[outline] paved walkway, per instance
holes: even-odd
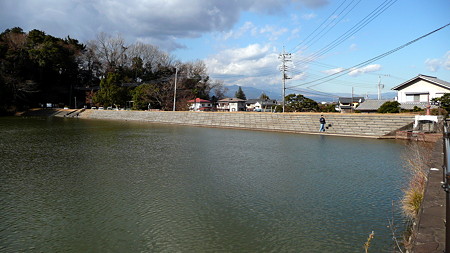
[[[443,143],[442,139],[437,142],[433,152],[432,164],[432,168],[430,171],[421,210],[419,214],[419,219],[414,228],[413,237],[412,241],[413,245],[412,252],[417,253],[440,253],[444,252],[445,244],[445,201],[446,195],[441,186],[441,182],[443,178],[442,166],[443,164]]]

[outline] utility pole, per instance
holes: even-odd
[[[377,87],[378,85],[378,100],[381,100],[381,91],[384,87],[384,84],[381,83],[381,75],[379,75],[379,81]],[[390,76],[388,75],[382,75],[385,76]]]
[[[175,77],[174,90],[174,96],[173,107],[173,111],[177,110],[176,109],[176,98],[177,82],[177,77],[178,69],[176,66],[175,70],[176,69]]]
[[[353,102],[354,98],[354,88],[352,87],[351,97],[351,101],[350,105],[351,109],[350,107],[352,114],[353,112],[354,100]]]
[[[286,61],[287,62],[291,61],[291,54],[285,52],[284,45],[283,47],[283,52],[279,55],[279,59],[283,62],[282,63],[280,70],[282,73],[282,100],[283,114],[285,111],[285,92],[286,88],[285,87],[286,79],[292,79],[288,77],[286,73],[287,69]]]

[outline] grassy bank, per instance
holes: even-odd
[[[407,233],[405,234],[404,245],[406,249],[411,248],[409,235],[412,233],[413,225],[419,220],[419,212],[424,198],[425,190],[427,186],[428,175],[429,169],[432,165],[432,156],[435,143],[413,141],[408,144],[406,152],[403,154],[402,159],[404,163],[404,167],[409,175],[408,179],[409,179],[407,186],[403,190],[404,194],[401,203],[402,210],[404,214],[408,219],[410,225],[407,229]]]

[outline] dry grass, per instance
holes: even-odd
[[[426,185],[428,169],[430,168],[430,161],[432,153],[432,144],[421,142],[411,142],[403,156],[404,166],[410,174],[409,182],[407,186],[404,190],[404,195],[402,201],[402,208],[405,215],[411,219],[416,219],[422,202]]]
[[[370,246],[371,242],[371,241],[374,237],[374,231],[372,231],[370,235],[369,233],[369,235],[366,242],[364,244],[365,253],[368,253],[369,251]]]

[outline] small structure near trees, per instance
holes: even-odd
[[[189,111],[208,111],[212,110],[213,106],[212,107],[212,102],[208,100],[197,98],[195,98],[195,99],[187,101],[189,105]]]

